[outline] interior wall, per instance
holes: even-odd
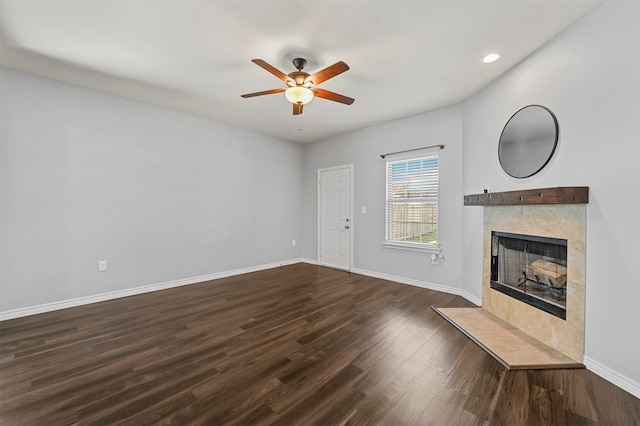
[[[99,294],[301,258],[301,246],[292,246],[292,239],[301,240],[302,146],[202,119],[9,69],[0,69],[2,127],[1,132],[1,263],[0,312]],[[108,271],[98,272],[98,260],[108,260]]]
[[[630,380],[637,389],[640,382],[640,282],[635,271],[640,261],[640,81],[640,5],[636,2],[606,2],[462,105],[392,121],[304,146],[163,109],[2,68],[0,74],[2,127],[0,137],[1,214],[0,219],[0,312],[18,308],[303,257],[317,259],[317,168],[354,163],[355,199],[353,225],[354,267],[363,271],[441,285],[480,300],[482,283],[482,207],[462,207],[462,194],[469,193],[567,185],[590,185],[587,231],[586,357],[594,364]],[[384,162],[378,154],[440,143],[447,145],[441,153],[441,236],[446,262],[433,266],[426,254],[384,248]],[[517,181],[501,171],[497,157],[497,141],[504,124],[518,108],[531,103],[546,105],[558,116],[561,143],[547,169],[532,178]],[[97,260],[109,260],[109,271],[97,273]],[[293,248],[292,239],[303,243]]]
[[[565,186],[590,186],[590,198],[587,210],[585,362],[592,368],[627,381],[629,388],[640,389],[640,283],[637,270],[640,263],[640,93],[640,2],[605,2],[503,76],[464,103],[463,189],[465,194],[479,193],[485,188],[496,191]],[[559,144],[553,159],[540,174],[524,179],[511,179],[500,167],[497,155],[497,143],[503,126],[515,111],[528,104],[541,104],[552,110],[558,118],[560,133]],[[481,293],[482,261],[482,207],[464,207],[463,215],[462,289],[479,297]]]
[[[461,178],[462,106],[458,105],[427,113],[395,120],[338,136],[325,141],[308,144],[304,146],[303,257],[317,262],[317,169],[348,164],[354,164],[354,216],[352,220],[353,268],[359,272],[370,273],[404,279],[419,285],[435,284],[457,291],[459,286],[461,263],[461,207],[462,203]],[[440,200],[439,233],[445,259],[443,263],[435,265],[431,263],[430,254],[383,247],[385,227],[385,210],[386,160],[380,158],[380,154],[427,146],[444,143],[445,149],[440,151]],[[362,213],[362,207],[366,207],[366,213]]]

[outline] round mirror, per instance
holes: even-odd
[[[542,170],[552,157],[557,145],[558,137],[558,124],[555,115],[548,109],[539,105],[529,105],[516,112],[507,122],[502,132],[499,142],[498,152],[500,164],[506,173],[515,178],[524,178],[532,176]]]

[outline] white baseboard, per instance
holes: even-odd
[[[289,265],[302,262],[317,265],[317,261],[313,259],[301,258],[216,273],[143,286],[122,290],[55,302],[0,312],[0,321],[23,317],[73,307],[104,301],[140,294],[212,280]],[[482,301],[466,291],[457,288],[381,273],[354,268],[350,271],[359,274],[443,292],[461,296],[480,307]],[[584,364],[589,370],[615,385],[637,397],[640,398],[640,384],[629,378],[586,356],[584,356]]]
[[[352,268],[350,272],[372,277],[378,278],[410,285],[433,290],[440,291],[450,294],[458,295],[466,299],[477,306],[481,306],[481,299],[461,289],[432,283],[426,281],[416,280],[398,276],[392,275],[356,268]],[[303,262],[315,265],[319,264],[317,260],[313,259],[303,258],[302,261]]]
[[[372,277],[396,282],[409,285],[443,292],[457,295],[461,295],[461,289],[437,284],[424,281],[397,276],[366,270],[354,268],[350,272]]]
[[[587,369],[638,398],[640,398],[640,383],[633,380],[588,357],[584,356],[583,362]]]
[[[464,297],[466,299],[477,306],[481,307],[482,305],[482,300],[479,298],[464,290],[460,290],[460,296]]]
[[[105,293],[49,303],[6,311],[0,313],[0,321],[18,318],[52,311],[120,298],[145,293],[212,280],[253,272],[259,271],[302,262],[302,259],[293,259],[284,261],[221,272],[187,278],[165,282]]]
[[[354,268],[351,272],[373,277],[397,282],[461,296],[478,306],[482,305],[481,299],[463,290],[446,286],[391,275]],[[596,361],[585,356],[583,361],[587,369],[615,385],[637,397],[640,398],[640,384]]]

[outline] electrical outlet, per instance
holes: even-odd
[[[105,260],[103,260],[98,262],[98,271],[100,272],[107,271],[107,261]]]
[[[296,240],[294,240],[296,239],[292,240],[292,246],[296,246]]]

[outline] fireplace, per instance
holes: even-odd
[[[588,188],[562,188],[543,189],[471,195],[465,196],[466,205],[483,205],[483,231],[482,306],[483,310],[503,320],[534,338],[578,362],[582,362],[584,351],[584,326],[586,273],[586,225]],[[564,310],[564,316],[558,316],[492,288],[492,281],[508,284],[508,279],[492,279],[494,256],[499,252],[500,240],[494,242],[497,231],[504,236],[523,236],[527,240],[529,261],[517,267],[515,280],[509,288],[524,292],[524,284],[517,282],[527,276],[526,294],[532,297],[533,289],[537,286],[536,273],[543,284],[541,288],[546,297],[536,296],[535,302],[542,300],[547,308]],[[555,247],[556,253],[542,253],[536,245],[539,239],[531,236],[538,236]],[[544,279],[537,271],[542,265],[552,268],[551,281]],[[503,244],[506,250],[525,243],[519,241]],[[527,272],[527,265],[541,259],[536,265]],[[566,279],[562,269],[566,266]],[[544,265],[542,261],[551,262]]]
[[[567,239],[562,239],[493,231],[491,235],[491,275],[490,288],[566,321],[567,290]]]

